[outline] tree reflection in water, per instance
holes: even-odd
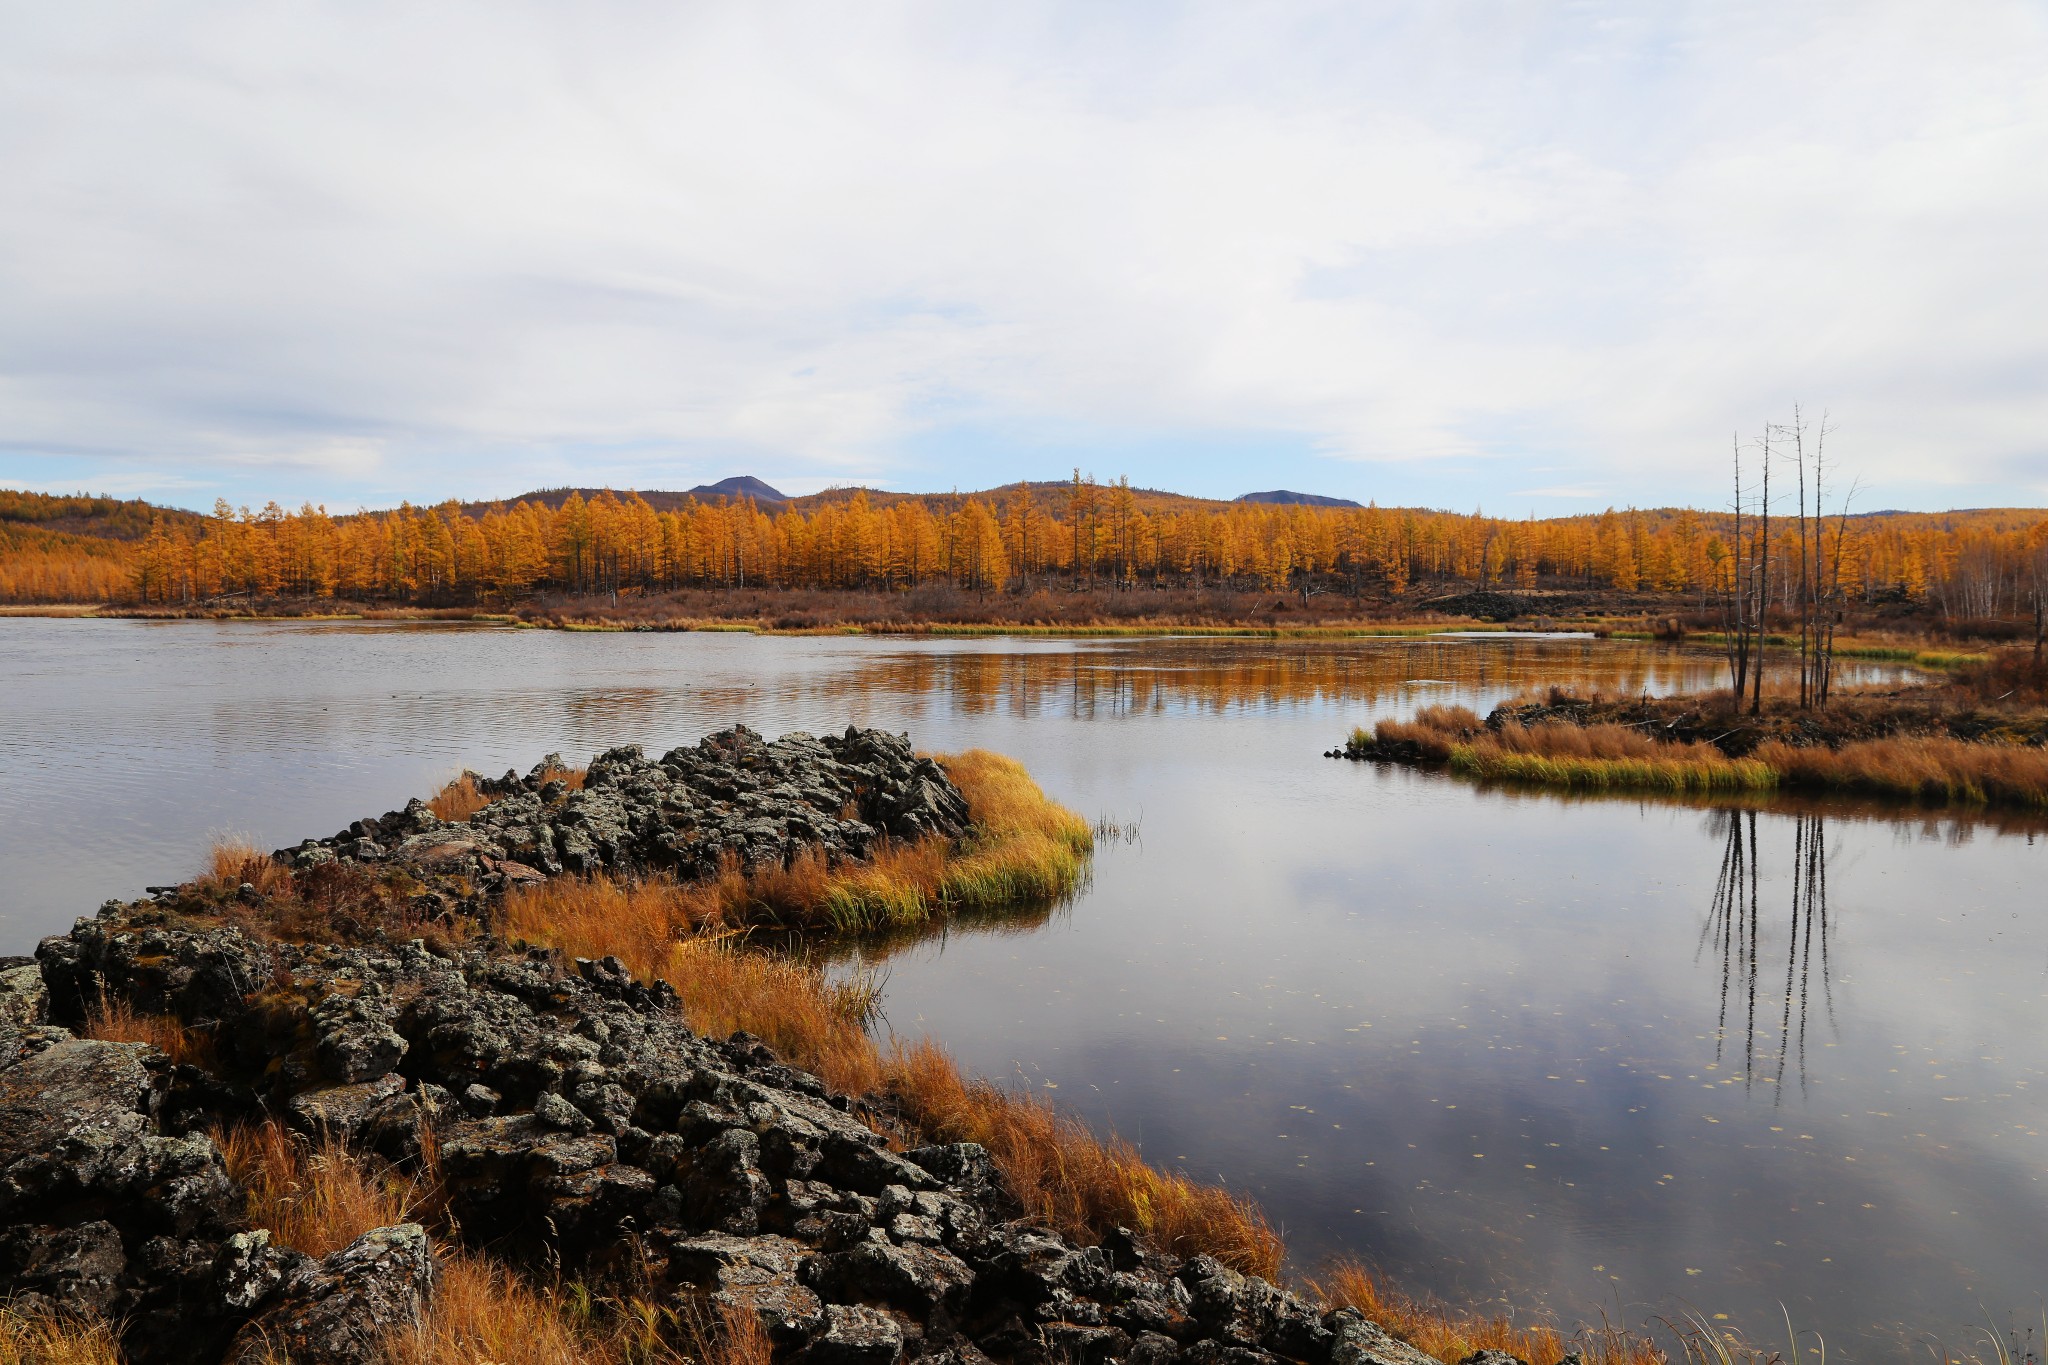
[[[1711,948],[1721,959],[1720,1006],[1715,1062],[1722,1065],[1729,1038],[1731,1005],[1737,1008],[1743,1040],[1743,1079],[1746,1090],[1757,1082],[1760,1049],[1759,1002],[1775,981],[1775,951],[1767,968],[1763,944],[1762,871],[1758,811],[1723,810],[1714,813],[1714,826],[1723,836],[1723,855],[1710,913],[1701,930],[1696,962]],[[1763,998],[1762,1059],[1781,1104],[1787,1067],[1795,1067],[1803,1096],[1807,1087],[1806,1049],[1817,962],[1821,1003],[1830,1031],[1837,1031],[1831,981],[1832,922],[1827,901],[1827,816],[1815,813],[1793,815],[1791,920],[1784,950],[1784,975],[1774,1059],[1768,1034],[1771,1001]]]

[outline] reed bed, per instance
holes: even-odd
[[[1454,772],[1481,780],[1522,782],[1587,791],[1627,790],[1679,794],[1760,793],[1776,789],[1779,774],[1756,758],[1730,759],[1707,746],[1685,746],[1708,749],[1714,756],[1686,753],[1609,756],[1530,752],[1492,741],[1453,745],[1449,765]]]
[[[1837,749],[1795,746],[1774,742],[1758,746],[1754,758],[1775,770],[1785,786],[1974,805],[1991,804],[2048,809],[2048,750],[2027,746],[1966,741],[1941,737],[1900,737],[1849,743]]]
[[[1446,764],[1455,773],[1481,780],[1516,782],[1586,791],[1640,791],[1679,795],[1767,794],[1786,789],[1856,794],[1958,805],[1995,805],[2048,810],[2048,749],[2031,745],[1937,736],[1894,736],[1846,742],[1833,747],[1767,740],[1746,757],[1732,758],[1711,744],[1658,739],[1640,727],[1607,723],[1582,725],[1560,720],[1488,727],[1466,707],[1425,707],[1410,720],[1381,720],[1370,735],[1355,730],[1346,747],[1356,757],[1403,747],[1418,761]]]
[[[1438,1360],[1455,1363],[1483,1350],[1501,1351],[1526,1362],[1556,1361],[1576,1351],[1585,1365],[1665,1365],[1669,1357],[1651,1341],[1610,1324],[1582,1327],[1567,1336],[1553,1322],[1517,1323],[1507,1315],[1481,1316],[1458,1313],[1435,1301],[1406,1295],[1359,1262],[1342,1262],[1333,1267],[1325,1279],[1311,1283],[1316,1294],[1334,1305],[1354,1308]]]

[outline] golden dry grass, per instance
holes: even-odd
[[[1281,1242],[1248,1200],[1148,1167],[1128,1143],[1101,1139],[1041,1101],[967,1079],[937,1048],[925,1043],[883,1054],[866,1030],[873,992],[864,983],[833,982],[815,965],[746,948],[725,926],[756,920],[770,907],[783,922],[812,922],[818,907],[857,905],[871,908],[845,918],[873,923],[872,907],[886,898],[923,907],[994,906],[1066,889],[1082,874],[1093,837],[1087,821],[1050,801],[1015,760],[979,751],[942,759],[968,800],[975,833],[958,848],[932,843],[893,847],[871,864],[829,868],[818,858],[747,874],[730,865],[708,882],[686,885],[665,880],[557,879],[510,893],[499,910],[502,933],[584,957],[618,956],[637,976],[670,982],[692,1027],[715,1036],[744,1029],[846,1094],[892,1094],[907,1119],[929,1139],[976,1141],[988,1147],[1020,1201],[1038,1215],[1082,1237],[1125,1224],[1180,1252],[1207,1251],[1237,1267],[1270,1276],[1278,1272]]]
[[[89,1013],[81,1032],[84,1037],[107,1041],[144,1043],[159,1049],[175,1063],[211,1068],[216,1061],[211,1035],[188,1027],[173,1016],[138,1014],[128,1000],[103,998]]]
[[[1434,1301],[1414,1298],[1396,1289],[1360,1263],[1348,1262],[1335,1265],[1325,1280],[1310,1283],[1314,1294],[1335,1306],[1350,1306],[1440,1361],[1453,1365],[1479,1350],[1499,1350],[1528,1362],[1557,1361],[1568,1351],[1577,1350],[1588,1365],[1665,1365],[1668,1356],[1652,1342],[1610,1325],[1583,1328],[1567,1337],[1553,1323],[1517,1323],[1507,1315],[1481,1317],[1457,1313]]]
[[[221,1129],[213,1134],[231,1176],[246,1188],[251,1222],[269,1230],[277,1243],[317,1257],[342,1249],[368,1231],[409,1221],[424,1195],[421,1186],[329,1139],[313,1144],[275,1122]]]
[[[1902,737],[1853,742],[1836,749],[1793,746],[1775,742],[1759,745],[1753,756],[1776,771],[1787,786],[1862,793],[1962,804],[1988,804],[2048,808],[2048,749],[1937,737]]]
[[[819,968],[798,960],[745,949],[734,936],[700,933],[708,917],[716,925],[721,890],[657,880],[633,884],[600,877],[555,880],[514,891],[498,912],[503,933],[581,957],[617,956],[639,978],[668,980],[678,992],[685,1018],[698,1032],[721,1037],[739,1029],[762,1038],[781,1055],[848,1093],[867,1093],[880,1082],[879,1063],[863,1026],[872,998],[864,988],[830,982]]]
[[[1378,721],[1370,735],[1361,728],[1353,732],[1349,746],[1355,752],[1375,739],[1386,744],[1409,743],[1416,745],[1423,759],[1430,762],[1449,762],[1454,744],[1484,729],[1484,722],[1473,710],[1461,705],[1429,705],[1421,708],[1408,722],[1390,718]]]
[[[541,1291],[499,1265],[472,1254],[458,1253],[442,1257],[440,1281],[427,1312],[416,1322],[391,1334],[381,1344],[385,1365],[477,1365],[482,1361],[500,1365],[603,1365],[625,1358],[579,1328],[579,1316],[558,1291]]]
[[[446,822],[465,822],[499,797],[480,790],[474,774],[466,771],[449,781],[426,801],[427,806],[438,818]],[[542,781],[561,781],[569,791],[582,790],[587,782],[587,768],[574,768],[551,765],[541,773]]]
[[[963,1076],[956,1064],[934,1044],[924,1041],[896,1049],[887,1060],[888,1088],[907,1116],[928,1140],[977,1142],[989,1151],[1009,1188],[1030,1213],[1083,1240],[1119,1225],[1131,1227],[1159,1246],[1185,1256],[1205,1251],[1237,1269],[1271,1278],[1278,1276],[1283,1250],[1281,1240],[1250,1199],[1149,1166],[1133,1146],[1118,1138],[1099,1139],[1075,1118],[1059,1113],[1048,1102]]]
[[[252,885],[263,896],[289,896],[294,889],[290,868],[237,836],[216,841],[196,882],[199,889],[232,895],[244,884]]]
[[[447,783],[427,801],[428,808],[440,819],[446,822],[464,822],[491,803],[494,798],[480,791],[472,774],[465,772]]]
[[[123,1358],[114,1330],[104,1322],[77,1318],[20,1312],[0,1306],[0,1365],[122,1365]]]

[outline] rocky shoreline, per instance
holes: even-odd
[[[753,1314],[779,1358],[823,1365],[1142,1362],[1146,1365],[1426,1365],[1430,1359],[1349,1309],[1331,1311],[1201,1255],[1181,1260],[1118,1230],[1087,1246],[1022,1216],[986,1152],[970,1143],[893,1148],[887,1106],[835,1094],[746,1035],[707,1039],[684,1025],[667,984],[637,981],[614,959],[572,959],[477,934],[457,943],[358,922],[351,934],[313,935],[302,917],[282,932],[260,912],[267,893],[249,882],[211,903],[193,887],[158,888],[155,901],[110,904],[0,972],[0,1291],[17,1312],[93,1313],[117,1322],[134,1365],[365,1364],[432,1305],[443,1256],[459,1246],[535,1273],[689,1310]],[[878,838],[964,831],[965,805],[942,771],[878,731],[775,741],[735,730],[652,763],[631,749],[599,756],[581,792],[548,789],[558,764],[500,782],[500,798],[468,824],[442,822],[420,804],[281,852],[302,881],[375,872],[418,920],[486,914],[491,896],[520,881],[579,870],[784,861],[809,848],[855,860]],[[429,1212],[315,1259],[251,1225],[249,1193],[231,1176],[219,1137],[233,1125],[279,1122],[310,1143],[335,1142],[432,1186]],[[88,1036],[112,1007],[180,1026],[179,1057],[149,1044]]]

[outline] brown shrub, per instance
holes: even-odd
[[[2048,660],[2036,657],[2030,649],[2009,649],[1994,652],[1981,661],[1958,668],[1952,681],[1956,689],[1981,702],[1994,703],[2011,701],[2040,702],[2048,699]]]

